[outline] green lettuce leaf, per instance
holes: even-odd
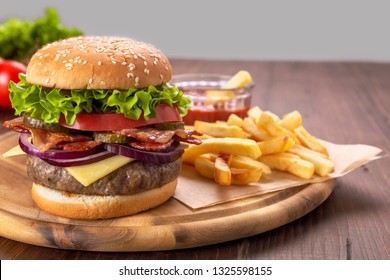
[[[39,85],[34,85],[27,82],[25,74],[19,74],[20,83],[9,82],[10,99],[16,115],[28,114],[33,118],[43,120],[48,123],[58,123],[61,115],[64,115],[67,124],[72,126],[78,113],[85,112],[117,113],[131,119],[137,120],[143,115],[146,120],[156,117],[156,112],[155,107],[161,103],[165,103],[171,106],[176,106],[181,116],[185,115],[190,105],[190,99],[184,96],[182,91],[171,85],[167,84],[163,84],[159,86],[151,86],[142,89],[132,88],[125,90],[68,90],[45,88]]]

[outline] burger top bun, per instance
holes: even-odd
[[[147,87],[151,85],[156,86],[169,81],[171,79],[172,69],[169,61],[163,53],[152,45],[126,38],[110,37],[81,36],[66,39],[48,44],[34,54],[30,61],[27,69],[26,78],[29,83],[51,88],[72,89],[114,89],[125,90],[133,87],[140,88]]]

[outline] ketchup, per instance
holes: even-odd
[[[203,110],[199,109],[189,110],[187,114],[183,119],[184,123],[187,125],[193,125],[196,119],[197,120],[209,122],[214,122],[218,120],[225,121],[228,119],[231,114],[235,114],[242,118],[246,116],[247,112],[249,109],[249,107],[243,107],[238,109],[230,110],[223,109],[207,110]]]

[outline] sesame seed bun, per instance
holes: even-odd
[[[162,52],[151,45],[128,38],[110,37],[79,36],[66,39],[49,44],[45,46],[34,54],[30,61],[27,69],[26,78],[29,83],[51,88],[69,89],[115,89],[124,90],[135,87],[140,88],[147,87],[151,85],[156,86],[167,82],[171,79],[172,71],[170,63],[168,59]]]

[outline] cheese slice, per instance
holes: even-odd
[[[112,172],[135,159],[119,155],[114,156],[94,163],[79,166],[67,167],[65,168],[75,179],[79,181],[82,185],[87,186]]]
[[[19,147],[21,146],[17,145],[1,155],[4,157],[9,157],[21,155],[23,155],[26,153]]]
[[[94,163],[78,166],[68,167],[64,168],[78,181],[83,185],[87,186],[98,180],[119,168],[135,159],[119,155],[114,156]],[[23,155],[26,153],[22,151],[19,145],[17,145],[1,155],[4,157],[10,157],[19,155]]]

